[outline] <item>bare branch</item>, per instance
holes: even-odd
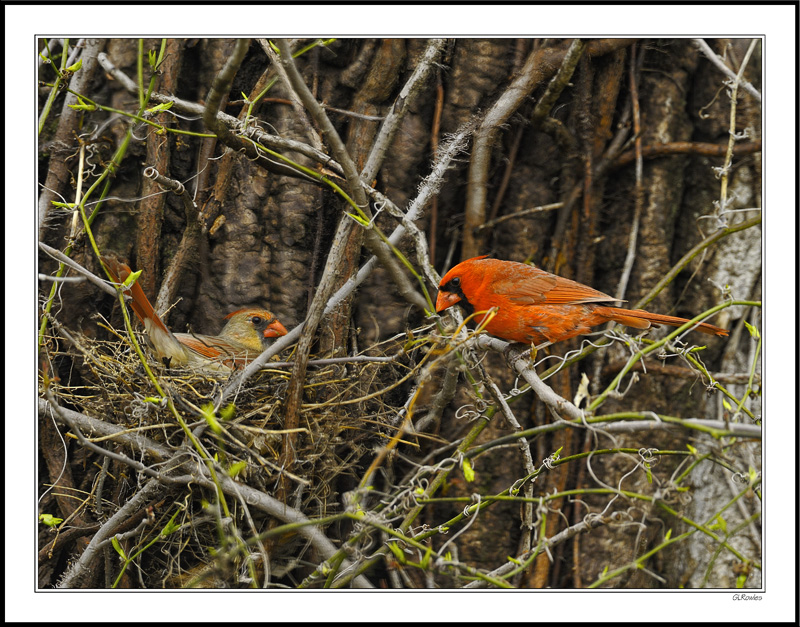
[[[82,266],[59,251],[41,242],[38,242],[39,248],[56,260],[66,265],[85,277],[91,282],[107,293],[113,296],[117,297],[117,291],[106,281],[97,276]]]
[[[375,177],[391,144],[403,118],[410,107],[421,93],[445,45],[445,39],[431,39],[412,75],[402,89],[382,125],[361,173],[361,180],[366,183],[371,182]]]
[[[712,50],[703,38],[698,38],[693,41],[700,51],[720,70],[731,80],[737,81],[737,75],[724,63],[723,59]],[[741,79],[740,83],[746,91],[760,102],[762,101],[762,97],[760,93],[750,82]]]
[[[235,141],[228,127],[218,119],[218,113],[224,96],[229,93],[234,78],[247,52],[250,43],[249,39],[238,39],[231,55],[227,60],[224,66],[214,79],[211,89],[206,99],[206,103],[203,113],[203,120],[207,128],[211,130],[227,144],[232,145]]]

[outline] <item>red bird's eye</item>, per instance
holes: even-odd
[[[255,316],[251,317],[251,323],[257,326],[261,324],[262,322],[262,318],[259,316]]]
[[[451,281],[451,282],[454,287],[458,287],[460,285],[461,281],[460,277],[454,277]]]

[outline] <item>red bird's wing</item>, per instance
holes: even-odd
[[[567,304],[576,304],[598,302],[622,302],[606,294],[572,280],[557,276],[532,266],[525,266],[524,270],[519,268],[511,275],[500,278],[492,285],[493,292],[506,295],[509,300],[520,305],[550,304],[554,305]]]

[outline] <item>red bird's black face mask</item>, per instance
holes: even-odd
[[[436,304],[436,311],[440,312],[458,303],[459,303],[469,316],[474,312],[474,308],[466,297],[461,287],[461,278],[456,276],[445,283],[444,281],[440,284]]]

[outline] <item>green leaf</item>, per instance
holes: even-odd
[[[430,562],[432,554],[432,550],[429,546],[421,561],[420,562],[420,567],[424,569],[425,568],[427,568]]]
[[[209,402],[204,405],[201,409],[203,418],[205,419],[209,426],[215,434],[219,434],[222,432],[222,428],[217,419],[214,413],[214,407],[213,403]]]
[[[396,542],[389,542],[385,544],[392,552],[398,561],[405,562],[405,556],[402,550],[398,547]]]
[[[66,68],[66,71],[69,72],[73,73],[78,71],[82,66],[82,59],[79,59],[76,63]]]
[[[163,103],[159,104],[146,110],[146,112],[153,114],[162,112],[171,109],[174,103],[173,101]]]
[[[88,103],[79,96],[77,96],[78,100],[78,104],[67,105],[74,110],[94,111],[98,108],[92,103]]]
[[[240,461],[230,466],[227,472],[231,478],[235,478],[247,465],[246,461]]]
[[[698,450],[690,444],[687,443],[686,446],[689,451],[693,456],[697,456],[698,454]]]
[[[297,58],[309,50],[317,46],[325,47],[336,41],[336,39],[331,39],[323,40],[317,39],[317,40],[294,53],[292,55],[293,58]]]
[[[128,276],[123,283],[123,286],[129,287],[141,276],[142,270],[132,272]]]
[[[118,540],[116,536],[112,536],[111,541],[113,547],[123,560],[127,561],[127,557]]]
[[[732,407],[729,402],[725,399],[722,399],[722,403],[724,408],[728,411],[732,411]]]
[[[669,541],[671,537],[672,531],[672,530],[670,527],[665,535],[664,541]]]
[[[39,517],[39,521],[45,525],[50,527],[54,527],[62,523],[64,519],[56,517],[50,514],[40,514]]]
[[[713,530],[720,529],[723,533],[727,533],[727,523],[720,513],[715,517],[716,523],[710,526],[709,529]]]
[[[220,410],[220,417],[223,422],[231,419],[235,415],[235,411],[236,407],[234,403],[230,403],[229,405],[224,408]]]
[[[176,521],[177,516],[180,512],[179,509],[168,522],[165,526],[160,535],[163,537],[170,535],[176,531],[181,527],[180,523]]]
[[[467,482],[473,482],[475,478],[475,473],[468,458],[465,458],[462,463],[462,471]]]
[[[760,339],[760,333],[757,328],[750,324],[746,321],[744,321],[744,323],[750,334],[754,339]]]

